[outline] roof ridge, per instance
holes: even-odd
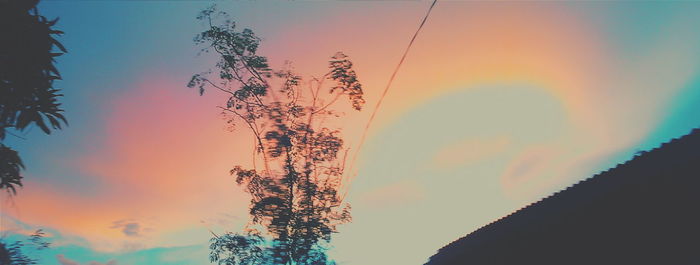
[[[687,138],[694,135],[698,135],[700,138],[700,128],[693,128],[688,133],[671,139],[658,145],[652,149],[639,151],[634,154],[630,159],[618,163],[614,166],[603,170],[587,178],[577,181],[577,182],[528,204],[510,213],[484,225],[461,237],[447,244],[439,249],[437,253],[454,245],[455,243],[475,234],[482,232],[496,224],[510,217],[542,203],[547,200],[551,200],[551,198],[557,197],[564,192],[570,190],[583,184],[589,183],[593,180],[601,179],[601,175],[607,175],[611,171],[620,169],[623,166],[625,166],[646,156],[653,152],[659,152],[664,147],[677,143],[682,139]]]

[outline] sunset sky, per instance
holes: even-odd
[[[353,222],[342,226],[334,238],[331,255],[339,264],[362,265],[385,264],[422,264],[443,245],[545,196],[630,158],[636,151],[649,149],[700,126],[700,2],[524,1],[439,1],[413,46],[375,120],[359,156],[346,199],[353,206]],[[38,8],[47,18],[61,17],[56,27],[67,33],[59,39],[70,52],[56,61],[64,80],[55,83],[64,93],[63,103],[70,126],[47,137],[34,127],[21,135],[28,140],[7,136],[8,144],[18,150],[26,163],[25,186],[15,198],[2,194],[0,231],[12,239],[41,227],[49,233],[53,248],[39,253],[42,265],[90,265],[208,264],[208,241],[212,232],[239,231],[247,221],[249,199],[228,174],[233,165],[250,163],[251,138],[240,130],[231,131],[215,106],[225,104],[225,96],[210,90],[201,97],[186,85],[190,77],[213,66],[217,58],[200,52],[191,39],[206,27],[194,17],[212,3],[195,1],[43,1]],[[344,116],[342,125],[347,145],[356,151],[363,126],[430,2],[422,1],[278,1],[262,2],[234,1],[217,4],[241,26],[251,28],[263,39],[260,52],[278,69],[288,59],[303,76],[323,75],[329,57],[341,50],[352,58],[368,103],[365,111]]]

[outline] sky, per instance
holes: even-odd
[[[341,264],[423,264],[437,249],[496,219],[630,158],[636,151],[649,150],[698,126],[700,114],[700,15],[700,2],[526,1],[439,1],[408,55],[378,113],[359,154],[355,171],[348,179],[346,200],[353,206],[353,222],[342,226],[332,242],[331,256]],[[48,232],[53,248],[35,253],[44,265],[208,264],[208,241],[212,232],[239,231],[247,221],[248,198],[227,173],[234,165],[250,163],[250,136],[228,126],[215,106],[225,103],[225,96],[210,90],[202,96],[185,86],[191,75],[210,69],[217,58],[200,53],[192,38],[206,27],[194,17],[213,2],[193,1],[43,1],[38,7],[48,18],[61,17],[56,27],[67,33],[59,39],[70,52],[58,58],[57,66],[64,79],[55,83],[66,94],[62,100],[70,126],[47,137],[35,128],[21,133],[25,140],[8,136],[8,144],[20,152],[26,164],[25,186],[16,197],[1,195],[2,234],[12,240],[41,227]],[[362,129],[430,1],[325,1],[259,2],[218,2],[240,26],[251,28],[263,39],[260,51],[277,68],[289,59],[304,76],[322,75],[328,60],[337,50],[349,55],[364,87],[367,109],[343,118],[342,129],[347,143],[353,151],[359,142]]]

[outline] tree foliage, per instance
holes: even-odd
[[[39,228],[24,241],[20,240],[10,243],[6,243],[0,240],[0,265],[33,265],[38,264],[38,260],[29,256],[28,257],[28,252],[50,248],[50,243],[45,240],[45,232]]]
[[[15,195],[16,187],[22,185],[20,171],[24,166],[17,152],[2,143],[10,130],[24,130],[31,125],[37,125],[45,134],[50,134],[52,130],[61,129],[62,124],[67,124],[58,100],[61,95],[60,90],[53,87],[53,82],[62,78],[54,65],[55,58],[66,52],[66,48],[53,37],[64,32],[51,28],[57,23],[58,19],[50,20],[43,16],[39,15],[36,5],[38,1],[20,0],[0,1],[0,35],[2,39],[0,43],[0,171],[0,189],[5,189]]]
[[[198,89],[201,95],[208,89],[221,90],[226,96],[225,105],[219,107],[232,124],[245,126],[253,135],[256,147],[254,157],[261,158],[263,165],[259,168],[234,167],[231,172],[237,182],[251,197],[249,226],[241,233],[230,233],[213,237],[211,245],[211,261],[222,264],[331,264],[325,253],[336,225],[350,221],[350,206],[341,202],[338,192],[343,171],[346,151],[339,129],[324,126],[324,122],[340,117],[341,104],[347,104],[345,108],[360,111],[364,103],[362,87],[348,57],[340,51],[330,58],[327,72],[320,77],[305,79],[295,73],[288,62],[281,70],[274,70],[269,66],[267,58],[257,54],[261,39],[249,29],[238,30],[235,23],[227,19],[218,25],[213,22],[216,18],[226,17],[224,12],[218,12],[212,7],[201,12],[198,19],[208,24],[208,29],[194,37],[195,44],[206,45],[203,51],[213,51],[219,58],[214,71],[194,75],[187,86]]]

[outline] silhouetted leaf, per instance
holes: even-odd
[[[350,221],[350,207],[340,208],[342,198],[338,195],[345,161],[339,155],[344,143],[339,130],[323,127],[324,122],[340,116],[332,109],[339,96],[347,95],[353,108],[359,111],[364,103],[362,88],[347,56],[339,52],[330,59],[329,72],[321,79],[331,79],[325,87],[323,80],[313,78],[302,86],[302,78],[291,71],[289,64],[284,70],[276,71],[270,68],[267,58],[257,53],[261,40],[249,28],[237,32],[235,23],[227,20],[217,25],[213,7],[202,11],[197,18],[211,24],[209,28],[194,37],[194,43],[205,45],[219,57],[215,76],[211,77],[207,74],[195,74],[186,85],[191,88],[198,87],[201,95],[207,86],[226,94],[221,108],[229,119],[228,124],[241,124],[248,127],[254,136],[255,151],[253,155],[264,163],[264,168],[245,169],[237,165],[229,172],[251,197],[249,225],[262,227],[265,236],[257,237],[244,234],[228,234],[212,238],[210,261],[222,264],[334,264],[326,257],[324,244],[329,242],[338,224]]]
[[[61,129],[61,121],[67,125],[66,118],[61,114],[62,110],[58,98],[62,96],[59,90],[53,87],[53,81],[61,78],[58,70],[54,65],[54,58],[66,52],[66,48],[51,35],[61,35],[64,32],[51,28],[57,23],[58,19],[49,20],[39,14],[35,6],[38,1],[29,0],[21,1],[0,1],[0,35],[13,37],[3,39],[0,43],[0,106],[0,142],[7,135],[6,130],[16,129],[22,131],[34,124],[45,133],[49,134],[52,129]],[[21,186],[20,166],[9,166],[0,167],[3,184],[0,187],[5,189],[14,194],[16,190],[15,186]],[[53,52],[54,47],[63,53]],[[3,163],[7,163],[7,157],[3,157]],[[12,154],[6,151],[4,155]]]

